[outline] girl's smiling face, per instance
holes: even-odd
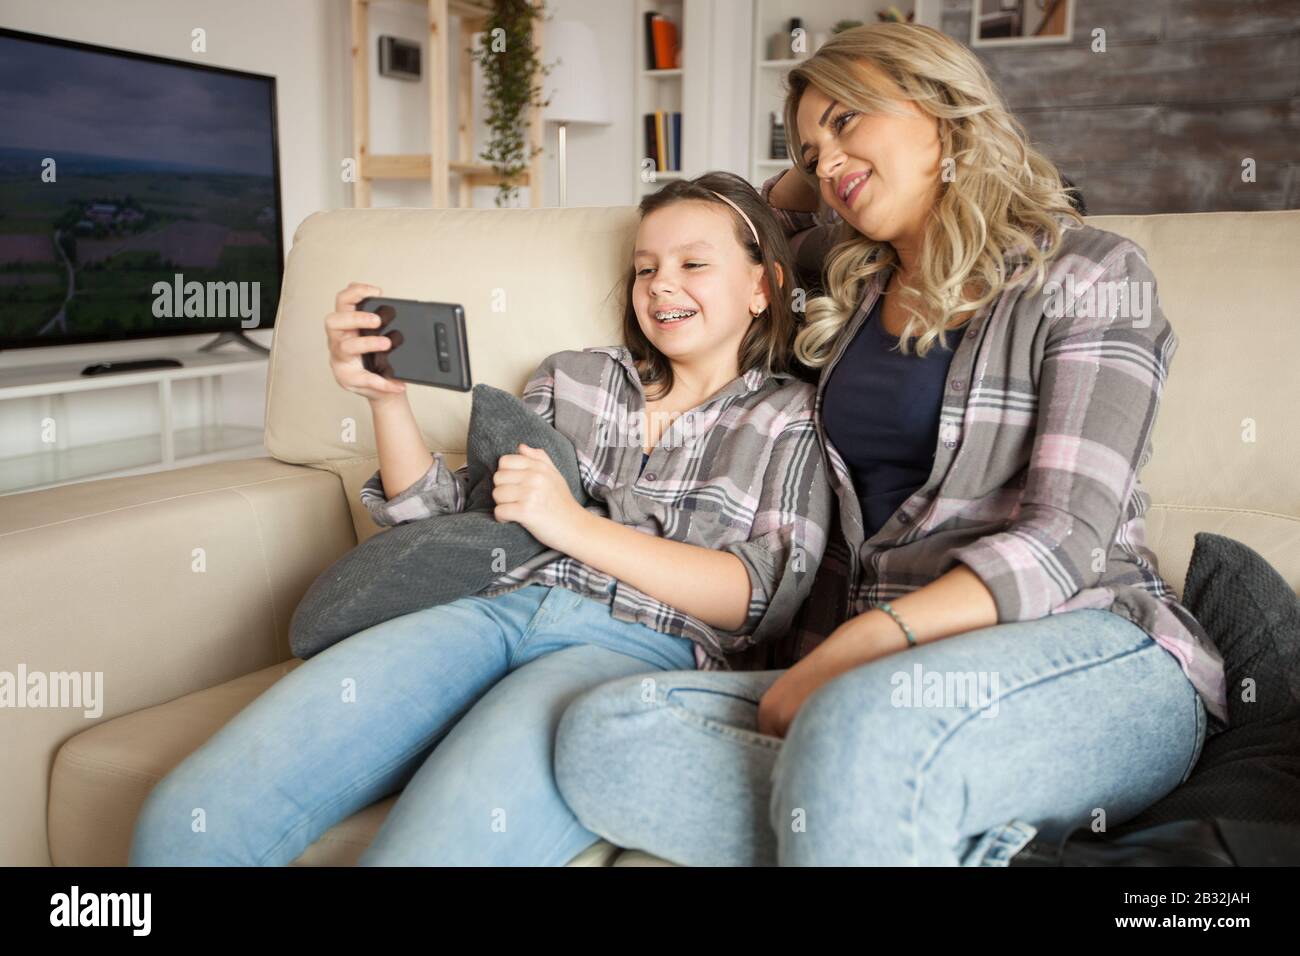
[[[809,85],[800,99],[797,115],[804,170],[819,177],[821,194],[825,202],[865,236],[879,243],[918,237],[938,194],[941,146],[936,119],[922,112],[915,104],[903,98],[902,91],[877,68],[865,66],[872,87],[894,100],[904,114],[864,113],[847,104],[836,102],[815,87]]]
[[[728,211],[707,202],[683,201],[672,203],[645,216],[639,225],[633,263],[635,278],[632,297],[638,323],[647,340],[670,361],[696,365],[714,360],[737,364],[740,345],[755,315],[768,305],[762,265],[751,262],[735,235],[735,219]]]

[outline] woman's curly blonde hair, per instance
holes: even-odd
[[[1047,262],[1058,252],[1067,220],[1083,223],[1054,164],[1030,145],[1026,132],[1010,111],[977,57],[968,48],[937,30],[916,24],[889,22],[852,28],[835,35],[787,75],[788,91],[784,108],[789,154],[797,173],[819,194],[818,177],[804,169],[797,120],[800,99],[809,85],[849,108],[866,113],[902,112],[901,105],[873,86],[862,64],[876,65],[926,114],[937,118],[943,160],[951,159],[951,182],[940,176],[938,199],[925,225],[918,264],[902,298],[909,316],[900,338],[900,350],[906,355],[909,337],[917,335],[916,353],[924,357],[961,313],[977,309],[996,299],[1004,290],[1033,280],[1033,290],[1044,284]],[[871,276],[898,263],[892,246],[866,238],[846,221],[839,221],[825,266],[827,295],[808,300],[805,326],[796,338],[795,356],[812,369],[827,363],[838,333],[855,312]],[[1024,262],[1032,266],[1013,279],[1009,267]]]

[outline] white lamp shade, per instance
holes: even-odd
[[[543,99],[551,99],[542,116],[549,123],[611,124],[605,81],[601,68],[596,37],[591,27],[579,21],[567,20],[547,24],[543,34],[544,42],[543,63],[554,63],[549,74],[543,78]]]

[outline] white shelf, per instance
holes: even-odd
[[[225,375],[266,370],[268,357],[245,352],[236,353],[157,350],[184,363],[180,366],[86,375],[80,373],[91,361],[83,360],[0,369],[0,400],[38,399],[41,403],[39,418],[54,420],[57,440],[48,448],[0,460],[0,495],[55,486],[81,480],[121,476],[266,454],[262,428],[221,423],[221,384]],[[160,429],[155,433],[93,443],[70,445],[65,442],[70,430],[64,397],[71,394],[153,384],[158,389]],[[201,423],[195,426],[175,428],[172,383],[197,379],[201,388]]]
[[[683,178],[685,169],[691,168],[686,153],[693,130],[688,130],[688,118],[686,85],[687,71],[692,62],[692,54],[687,51],[691,41],[691,31],[687,27],[687,0],[636,0],[634,20],[635,39],[634,46],[635,63],[638,67],[634,77],[634,153],[637,163],[634,202],[666,181]],[[681,113],[682,143],[679,151],[682,165],[681,170],[655,170],[655,181],[646,181],[641,164],[646,160],[645,114],[657,111]],[[647,12],[660,12],[677,24],[681,64],[679,68],[648,69],[646,61],[644,18]]]
[[[42,489],[84,480],[126,476],[231,459],[269,455],[262,443],[263,429],[246,426],[210,424],[178,429],[172,433],[174,456],[171,462],[163,462],[163,435],[155,434],[39,452],[0,460],[0,495]]]
[[[94,375],[81,375],[82,369],[96,362],[85,359],[74,361],[0,369],[0,400],[42,396],[144,384],[166,380],[174,381],[265,369],[268,358],[248,352],[240,345],[241,354],[231,353],[174,352],[163,347],[158,349],[166,358],[177,358],[183,366],[156,368],[125,372],[113,372]],[[131,361],[128,357],[116,361]]]

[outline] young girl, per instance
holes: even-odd
[[[550,549],[504,574],[485,592],[377,624],[319,653],[275,684],[155,786],[137,822],[130,858],[132,865],[287,865],[336,823],[400,789],[401,793],[361,864],[564,864],[598,839],[575,819],[553,784],[551,750],[558,719],[575,696],[613,678],[664,670],[730,668],[742,653],[783,635],[812,584],[834,507],[813,424],[813,388],[792,375],[795,320],[785,282],[793,275],[789,249],[778,223],[752,187],[729,173],[670,183],[644,200],[626,292],[623,345],[559,352],[547,358],[525,386],[524,402],[574,442],[590,507],[580,506],[545,453],[525,446],[500,459],[493,479],[497,521],[517,521]],[[378,288],[354,283],[340,293],[326,324],[334,373],[341,386],[370,400],[381,466],[361,494],[377,524],[392,525],[461,509],[467,477],[427,451],[402,386],[365,371],[361,355],[387,347],[388,338],[363,334],[379,319],[354,307]]]

